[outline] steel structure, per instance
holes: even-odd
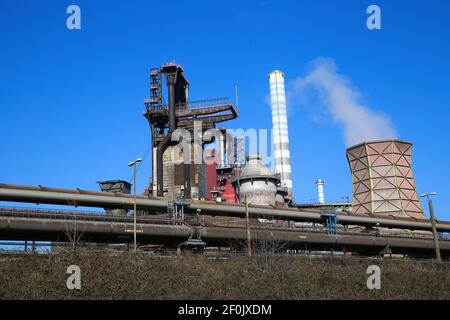
[[[97,192],[77,190],[48,188],[44,187],[20,186],[0,184],[0,201],[21,202],[40,204],[53,204],[118,209],[132,209],[134,204],[132,195],[103,192]],[[338,213],[339,223],[343,225],[358,225],[366,227],[379,227],[431,231],[431,223],[426,220],[412,218],[400,217],[356,215],[343,211]],[[250,217],[260,218],[286,220],[302,222],[310,222],[323,223],[322,212],[321,208],[275,208],[268,206],[258,206],[250,205],[249,210]],[[186,213],[198,213],[203,215],[237,217],[246,218],[245,206],[241,204],[231,204],[208,201],[198,201],[192,200]],[[168,206],[167,199],[156,197],[138,196],[136,201],[137,209],[152,214],[166,213]],[[450,222],[438,221],[436,227],[439,232],[450,232]]]
[[[0,208],[0,238],[11,241],[15,240],[54,241],[62,242],[71,240],[68,235],[72,230],[77,230],[81,236],[78,245],[88,242],[101,243],[131,243],[132,235],[127,231],[132,225],[132,217],[117,217],[94,214],[63,214],[25,210]],[[364,234],[340,233],[339,235],[329,234],[325,231],[321,232],[304,230],[267,228],[258,228],[252,227],[252,238],[260,240],[269,240],[276,239],[287,249],[339,251],[355,252],[365,255],[376,255],[388,248],[393,253],[426,256],[432,256],[434,252],[433,240],[427,237],[395,236],[388,236],[376,235],[372,233]],[[203,226],[195,227],[185,224],[177,225],[172,219],[156,218],[142,218],[138,218],[138,228],[143,231],[139,234],[139,244],[145,244],[149,243],[171,246],[177,246],[192,238],[193,228],[200,238],[210,246],[231,246],[235,244],[243,243],[246,238],[246,229],[242,227]],[[450,241],[441,239],[440,244],[442,255],[447,258],[450,254]]]
[[[203,151],[203,144],[209,142],[200,140],[200,145],[196,145],[194,141],[190,141],[190,158],[182,159],[182,165],[175,165],[172,155],[172,147],[179,141],[173,141],[172,134],[178,128],[188,130],[193,137],[195,126],[195,121],[201,121],[202,136],[205,131],[214,128],[216,124],[236,118],[239,114],[233,103],[226,99],[218,99],[195,101],[189,101],[189,83],[181,66],[175,63],[168,63],[158,68],[150,69],[150,98],[145,101],[146,109],[144,113],[151,127],[153,152],[153,194],[160,196],[167,195],[174,198],[182,190],[185,198],[191,198],[192,194],[196,198],[206,198],[205,164],[191,164],[199,152]],[[168,105],[163,100],[163,74],[167,85]],[[196,193],[192,192],[192,188],[196,188]]]
[[[410,217],[418,219],[426,219],[419,199],[415,187],[412,168],[412,144],[408,142],[396,140],[379,140],[381,141],[366,142],[353,146],[347,149],[347,156],[352,174],[353,192],[353,213],[358,214],[364,214],[376,216],[391,216]]]
[[[292,176],[290,152],[288,130],[288,126],[286,106],[286,101],[284,81],[284,73],[276,69],[269,74],[270,90],[270,97],[272,113],[273,135],[273,144],[275,163],[275,172],[280,175],[282,184],[282,186],[287,188],[289,197],[292,197]]]

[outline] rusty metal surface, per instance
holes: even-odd
[[[144,101],[145,109],[144,115],[150,124],[152,135],[152,147],[157,148],[156,161],[157,165],[152,167],[153,186],[157,186],[157,195],[172,198],[180,195],[173,192],[183,186],[185,198],[191,198],[195,193],[194,189],[200,187],[193,184],[188,163],[185,168],[182,183],[174,182],[174,175],[164,177],[167,168],[174,165],[173,161],[165,159],[164,153],[173,143],[169,137],[176,129],[181,128],[192,132],[194,128],[194,121],[202,121],[202,132],[215,127],[217,123],[234,119],[238,116],[238,111],[231,101],[225,98],[195,101],[189,101],[189,84],[181,65],[172,62],[150,70],[150,98]],[[162,77],[163,73],[166,77],[168,104],[163,103],[162,88]],[[206,194],[197,198],[206,198]],[[206,176],[203,172],[200,176]]]

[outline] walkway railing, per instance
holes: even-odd
[[[192,110],[209,107],[214,107],[228,105],[233,103],[227,98],[214,98],[216,99],[199,100],[193,101],[189,101],[188,104],[184,103],[179,103],[175,105],[176,110]],[[147,110],[168,110],[168,105],[166,104],[161,105],[157,106],[150,104],[151,100],[149,99],[145,99],[145,103]]]
[[[118,216],[108,215],[104,212],[84,211],[74,211],[54,209],[42,209],[9,207],[0,207],[0,217],[26,218],[33,219],[67,220],[76,221],[95,221],[125,223],[133,223],[133,216]],[[372,230],[370,231],[357,229],[359,230],[340,230],[336,236],[345,235],[354,235],[380,237],[415,239],[428,239],[432,240],[432,235],[410,232],[399,232],[391,233],[381,230]],[[251,230],[273,230],[297,232],[322,233],[327,233],[326,227],[308,226],[288,226],[272,224],[258,225],[252,223]],[[161,217],[153,217],[137,216],[137,222],[141,224],[149,224],[166,225],[183,224],[184,221]],[[245,224],[241,221],[227,221],[217,222],[205,220],[200,221],[203,224],[207,222],[209,227],[232,228],[245,228]],[[442,236],[439,241],[450,241],[448,237]]]
[[[106,222],[129,223],[133,223],[134,219],[133,216],[120,216],[108,215],[104,212],[82,211],[72,211],[53,209],[15,208],[0,207],[0,216],[7,217],[37,219],[65,220],[78,221],[99,221]],[[137,216],[137,222],[143,224],[158,224],[173,225],[175,220],[167,218]]]

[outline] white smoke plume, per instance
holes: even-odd
[[[348,147],[365,141],[381,139],[393,139],[397,137],[396,131],[388,116],[373,111],[361,102],[360,94],[352,85],[349,79],[345,75],[339,74],[337,66],[333,59],[325,58],[317,58],[311,64],[311,71],[304,77],[297,78],[288,85],[288,97],[291,104],[296,102],[296,97],[304,101],[307,94],[307,90],[313,88],[321,103],[326,106],[326,114],[332,118],[334,122],[341,124],[344,129],[345,142]]]

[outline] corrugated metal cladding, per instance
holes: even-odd
[[[282,185],[287,188],[290,196],[292,196],[292,179],[290,153],[286,104],[284,77],[284,73],[278,70],[274,70],[269,75],[271,104],[273,129],[273,144],[275,163],[275,172],[280,175]]]
[[[382,141],[365,142],[347,149],[347,156],[352,174],[353,194],[352,212],[355,214],[368,214],[377,216],[381,215],[411,217],[421,219],[425,219],[422,207],[416,191],[412,168],[412,144],[407,142],[395,140],[380,140]]]

